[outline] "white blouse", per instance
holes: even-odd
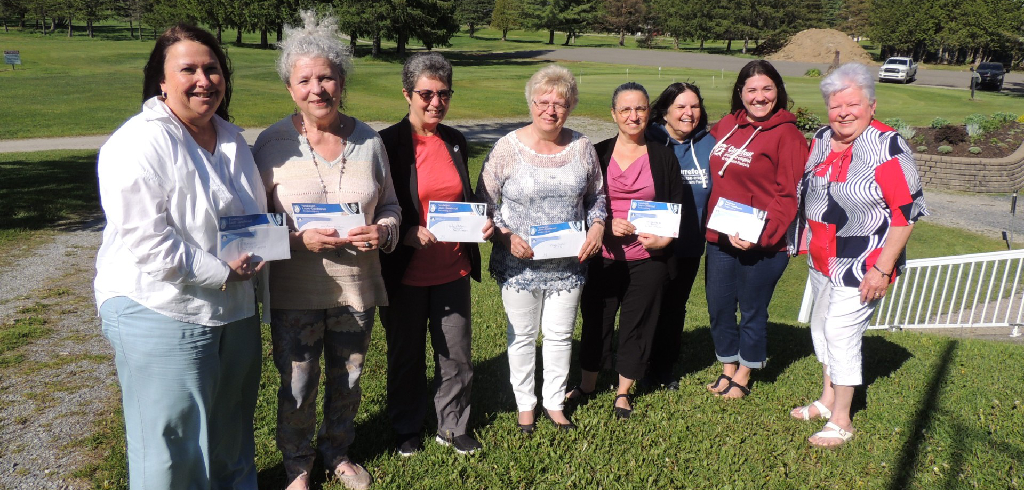
[[[222,325],[252,316],[256,312],[254,287],[251,281],[232,282],[221,292],[229,273],[228,264],[216,257],[218,217],[266,212],[266,193],[249,149],[238,127],[214,115],[217,137],[216,148],[213,155],[202,149],[163,102],[154,97],[145,102],[142,112],[129,120],[110,137],[100,150],[98,164],[101,202],[107,221],[97,259],[97,274],[94,284],[97,307],[112,297],[125,296],[152,310],[179,321],[210,326]]]

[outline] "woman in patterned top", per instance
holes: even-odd
[[[478,197],[488,204],[495,226],[494,245],[490,258],[490,270],[500,286],[508,323],[508,354],[511,381],[518,411],[518,425],[525,434],[533,433],[535,425],[534,371],[538,331],[544,333],[542,404],[548,417],[563,431],[575,427],[562,411],[571,351],[572,334],[581,290],[585,280],[585,261],[600,251],[604,232],[605,198],[602,189],[602,175],[595,150],[588,137],[562,127],[578,100],[577,85],[570,71],[557,65],[548,65],[533,75],[526,86],[525,95],[531,111],[532,123],[501,138],[485,159],[477,188]],[[589,228],[577,256],[533,261],[534,252],[528,241],[530,226],[567,222],[584,220]]]
[[[825,428],[808,439],[812,445],[826,447],[842,445],[854,436],[850,408],[855,386],[862,384],[862,337],[876,306],[905,262],[905,247],[916,220],[927,214],[921,185],[912,154],[905,140],[892,128],[873,119],[876,105],[873,76],[869,68],[859,63],[848,63],[838,68],[821,82],[821,92],[828,108],[829,125],[816,132],[801,183],[802,195],[798,230],[806,226],[810,281],[814,300],[811,319],[811,333],[816,357],[823,366],[823,388],[820,398],[809,405],[793,409],[789,415],[800,420],[828,419]]]

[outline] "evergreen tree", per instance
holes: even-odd
[[[469,30],[469,36],[473,37],[478,26],[490,23],[491,14],[495,6],[495,0],[462,0],[458,2],[456,9],[456,20],[462,25],[467,25]]]

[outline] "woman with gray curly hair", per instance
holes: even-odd
[[[606,207],[601,167],[594,146],[586,136],[563,127],[578,100],[578,88],[570,71],[558,65],[549,65],[536,72],[527,83],[525,93],[532,118],[531,124],[509,133],[497,141],[484,162],[476,193],[487,204],[495,225],[490,270],[500,287],[507,318],[508,356],[511,382],[518,410],[518,427],[525,435],[534,432],[536,403],[534,374],[537,333],[543,333],[543,372],[542,403],[545,415],[562,431],[576,428],[563,411],[576,313],[586,275],[586,260],[600,252],[605,228]],[[533,226],[584,221],[588,228],[584,242],[575,256],[537,260],[528,239]]]
[[[291,490],[308,488],[315,455],[311,442],[316,430],[316,401],[320,380],[320,359],[323,355],[325,367],[324,419],[319,430],[317,447],[328,473],[350,489],[367,488],[372,480],[367,470],[348,459],[348,450],[354,439],[354,420],[362,397],[359,381],[370,339],[376,307],[388,304],[377,251],[392,252],[396,246],[401,213],[392,183],[386,152],[378,134],[365,124],[340,112],[350,57],[347,47],[340,41],[334,18],[317,21],[313,12],[301,12],[303,27],[287,27],[277,68],[297,110],[260,134],[252,150],[268,194],[269,207],[275,212],[286,213],[290,231],[292,258],[274,265],[270,275],[273,358],[282,380],[278,395],[277,441]],[[332,213],[341,210],[363,216],[363,224],[342,230],[302,225],[294,210],[305,207]]]
[[[824,419],[828,421],[823,429],[809,437],[810,444],[820,447],[837,447],[853,438],[851,407],[855,387],[862,384],[862,338],[877,305],[905,264],[905,248],[916,220],[927,214],[921,183],[909,145],[894,129],[874,119],[876,103],[873,76],[870,68],[858,63],[846,63],[821,81],[820,88],[828,110],[829,125],[816,131],[800,185],[802,191],[796,227],[790,229],[790,254],[807,250],[813,302],[810,329],[815,353],[824,370],[821,396],[807,405],[795,408],[790,413],[791,417],[802,420]],[[806,242],[797,241],[805,228]]]

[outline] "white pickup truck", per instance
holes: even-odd
[[[878,74],[879,81],[896,81],[902,83],[909,83],[916,80],[918,65],[914,62],[912,58],[902,57],[891,57],[886,60],[884,64],[880,67]]]

